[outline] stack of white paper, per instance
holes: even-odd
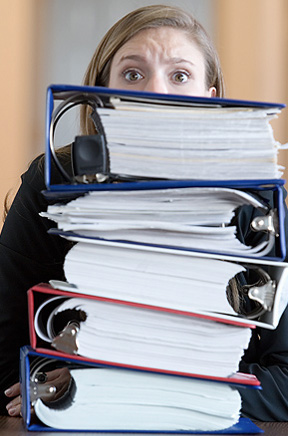
[[[79,321],[79,330],[77,334],[77,353],[84,357],[102,361],[183,373],[206,375],[221,377],[227,377],[238,371],[238,364],[245,350],[248,346],[251,334],[250,328],[236,324],[227,324],[223,322],[216,322],[208,317],[200,318],[193,314],[187,315],[159,309],[153,310],[138,305],[122,304],[111,301],[92,300],[84,298],[68,298],[63,302],[57,297],[53,300],[48,300],[48,304],[54,303],[58,306],[51,312],[47,322],[45,316],[47,309],[46,303],[40,306],[36,312],[34,324],[37,335],[43,340],[51,344],[57,337],[54,346],[61,350],[61,339],[58,335],[56,326],[68,317],[72,320],[79,316],[84,321]]]
[[[181,310],[193,311],[197,310],[227,313],[231,315],[235,313],[228,301],[226,295],[226,290],[229,280],[238,273],[246,270],[243,266],[233,263],[211,258],[190,256],[179,251],[172,254],[168,252],[158,252],[150,249],[144,250],[118,244],[110,245],[79,242],[67,253],[64,265],[65,275],[69,283],[76,285],[79,292],[89,294],[164,307]]]
[[[76,385],[76,393],[70,405],[59,409],[52,408],[41,400],[37,400],[34,406],[38,418],[47,425],[58,429],[75,430],[116,430],[122,429],[133,431],[190,431],[195,430],[208,431],[219,430],[230,427],[238,421],[241,401],[238,391],[232,388],[228,384],[214,383],[166,375],[99,368],[84,368],[70,371]]]
[[[159,105],[146,105],[142,103],[123,103],[112,98],[115,109],[105,108],[98,109],[105,132],[110,153],[111,169],[113,173],[122,173],[134,175],[180,179],[230,180],[234,179],[272,179],[281,177],[283,168],[277,164],[277,156],[280,145],[275,141],[270,123],[271,119],[275,116],[275,109],[269,111],[262,108],[247,109],[239,108],[230,109],[217,107],[211,108],[194,108]]]
[[[258,210],[258,214],[262,216],[268,208],[252,195],[240,190],[214,187],[204,188],[186,188],[158,189],[127,191],[104,191],[91,192],[85,196],[72,201],[67,204],[49,206],[47,212],[40,214],[58,223],[58,229],[65,231],[71,231],[79,235],[92,238],[99,238],[175,247],[187,249],[202,250],[226,253],[238,255],[263,256],[269,253],[274,243],[274,237],[268,235],[255,247],[248,246],[238,240],[236,226],[230,224],[238,207],[248,205]]]

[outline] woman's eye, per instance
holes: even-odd
[[[183,72],[178,72],[173,74],[173,80],[178,83],[185,83],[189,78],[189,73]]]
[[[123,73],[124,77],[127,81],[134,82],[138,81],[139,80],[144,77],[139,73],[140,72],[133,70],[129,70],[131,71],[126,71]]]

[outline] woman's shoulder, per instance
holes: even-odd
[[[37,191],[42,190],[45,184],[44,175],[45,159],[43,154],[37,156],[29,165],[27,170],[21,175],[22,183],[27,184]]]
[[[46,188],[45,179],[45,159],[46,159],[44,154],[40,154],[31,162],[26,172],[21,176],[22,182],[29,185],[33,189],[37,191],[41,191]],[[71,174],[72,171],[70,146],[66,146],[57,152],[57,158],[60,164],[64,167],[65,171]],[[56,184],[63,183],[63,177],[61,173],[58,169],[53,160],[51,159],[50,171],[51,183]]]

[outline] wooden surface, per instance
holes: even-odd
[[[0,436],[8,435],[11,436],[21,436],[23,435],[40,436],[64,435],[68,432],[29,432],[24,428],[22,418],[12,418],[8,417],[0,416]],[[288,422],[256,422],[257,425],[264,430],[263,436],[288,436]],[[90,435],[94,433],[78,432],[74,432],[70,434],[77,436]],[[96,433],[94,434],[100,435],[100,433]]]

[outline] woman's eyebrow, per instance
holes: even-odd
[[[140,61],[144,62],[145,61],[145,57],[140,55],[136,55],[135,53],[135,55],[131,54],[132,55],[124,55],[119,59],[118,64],[119,64],[124,61],[129,60]]]
[[[132,54],[130,55],[124,55],[119,59],[118,64],[118,65],[122,62],[128,60],[138,61],[142,62],[146,62],[146,57],[138,54]],[[196,65],[191,61],[190,60],[178,57],[168,57],[165,61],[166,64],[177,64],[186,63],[192,66],[193,67]]]
[[[179,64],[182,63],[187,63],[194,67],[195,65],[196,64],[191,61],[187,59],[175,57],[172,58],[168,58],[167,63]]]

